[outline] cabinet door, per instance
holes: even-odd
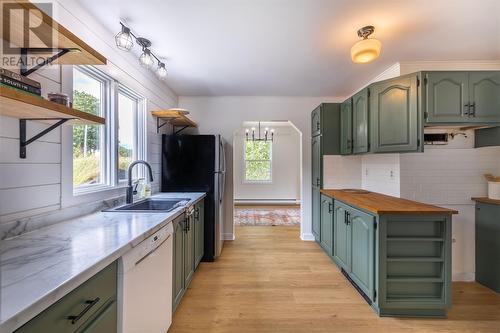
[[[500,216],[500,206],[492,204],[476,203],[475,234],[475,250],[476,266],[475,279],[480,283],[500,293],[500,224],[497,217]]]
[[[492,72],[469,72],[469,100],[471,104],[469,115],[469,121],[474,122],[500,122],[500,71],[496,71]]]
[[[202,200],[196,205],[195,210],[195,269],[199,264],[203,256],[204,252],[204,201]]]
[[[468,121],[469,104],[468,87],[468,76],[466,72],[433,72],[425,74],[425,90],[426,100],[425,105],[426,117],[426,121],[430,123],[445,123],[464,122]]]
[[[184,292],[184,253],[185,223],[184,216],[181,216],[173,221],[173,226],[174,230],[173,237],[173,289],[172,293],[173,297],[173,310],[175,310],[177,306],[181,299]]]
[[[313,187],[312,190],[312,232],[315,238],[318,243],[320,240],[320,211],[321,207],[320,198],[320,192],[319,188]]]
[[[117,332],[118,329],[117,324],[117,304],[115,300],[113,300],[105,306],[94,318],[89,319],[87,323],[85,324],[83,329],[76,331],[79,333],[104,333]]]
[[[349,272],[350,268],[349,257],[349,226],[346,222],[346,211],[345,207],[337,202],[334,202],[334,232],[333,249],[334,259],[338,265],[348,272]]]
[[[321,194],[321,201],[320,224],[320,244],[325,251],[329,256],[333,256],[333,247],[332,249],[333,241],[333,199],[325,195]]]
[[[322,165],[321,142],[321,136],[317,136],[312,138],[312,186],[317,187],[318,187],[322,186],[321,163]]]
[[[351,267],[350,276],[354,281],[370,299],[374,300],[374,276],[375,248],[374,241],[375,237],[374,228],[374,217],[370,215],[355,209],[350,209],[348,213],[348,220],[350,225],[351,233],[350,245],[351,253]]]
[[[184,249],[184,280],[185,278],[184,286],[186,290],[194,274],[195,266],[195,256],[194,252],[195,248],[194,237],[195,233],[194,226],[194,214],[192,214],[186,218],[186,227]]]
[[[353,128],[353,153],[363,153],[368,152],[369,148],[368,125],[369,120],[368,97],[368,89],[363,89],[363,90],[354,95],[352,99]]]
[[[341,136],[340,145],[341,143],[340,152],[343,155],[347,155],[352,154],[353,143],[352,128],[352,103],[351,99],[350,99],[341,104],[341,115],[340,113],[341,124],[340,128]]]
[[[406,152],[418,150],[418,136],[419,132],[418,115],[418,100],[417,75],[408,75],[395,79],[373,84],[370,88],[370,117],[371,151],[376,152]]]
[[[311,135],[314,136],[321,134],[321,105],[316,108],[316,109],[312,111],[311,116]]]

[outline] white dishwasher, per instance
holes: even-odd
[[[172,321],[172,293],[173,231],[172,222],[164,227],[122,256],[119,265],[118,287],[120,296],[118,316],[119,332],[126,333],[166,333]]]

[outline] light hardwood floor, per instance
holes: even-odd
[[[461,332],[500,332],[500,296],[477,283],[453,283],[453,306],[448,315],[448,319],[413,319],[379,318],[343,276],[337,268],[314,242],[301,242],[298,227],[243,226],[236,229],[236,241],[226,242],[222,255],[216,263],[202,263],[195,275],[190,287],[175,314],[169,333],[194,332],[248,333],[281,332],[305,333],[326,332]]]

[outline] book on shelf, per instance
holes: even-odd
[[[6,87],[6,88],[18,91],[29,94],[33,96],[39,97],[40,98],[44,98],[39,94],[33,93],[25,90],[14,87],[10,85],[5,84],[0,81],[0,87]]]
[[[37,95],[41,96],[41,89],[32,86],[5,76],[1,75],[0,76],[0,83],[3,85],[12,87],[17,89]]]
[[[0,76],[2,76],[18,81],[27,85],[32,86],[36,88],[41,89],[41,84],[38,82],[34,80],[22,75],[3,68],[0,68]]]

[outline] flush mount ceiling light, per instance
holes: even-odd
[[[132,33],[131,29],[120,22],[121,27],[121,31],[115,36],[115,42],[118,49],[125,51],[130,51],[133,46],[133,40],[135,39],[136,43],[142,48],[142,53],[139,58],[139,62],[142,66],[146,68],[151,69],[156,61],[158,64],[156,71],[157,76],[162,80],[166,78],[167,74],[166,65],[152,52],[150,48],[152,44],[150,40],[142,37],[138,37]]]
[[[372,26],[366,26],[360,29],[359,29],[357,33],[359,37],[364,38],[357,42],[351,49],[351,58],[354,63],[358,63],[362,64],[364,63],[368,63],[374,60],[379,57],[381,48],[381,42],[376,39],[372,38],[367,38],[374,32],[375,28]]]

